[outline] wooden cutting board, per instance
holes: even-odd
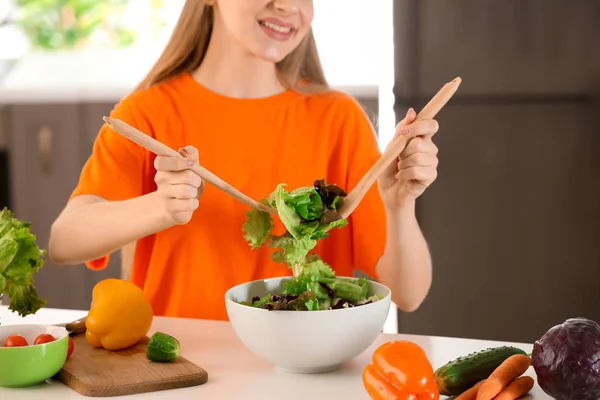
[[[91,397],[111,397],[174,389],[204,384],[208,381],[208,375],[206,371],[180,356],[174,363],[158,363],[149,361],[146,357],[146,349],[149,339],[145,338],[132,347],[119,351],[109,351],[92,347],[87,342],[84,334],[71,336],[74,342],[74,351],[61,370],[54,378],[83,395]]]

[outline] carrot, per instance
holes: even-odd
[[[454,398],[454,400],[476,400],[477,393],[479,388],[483,383],[486,380],[481,380],[472,387]]]
[[[534,385],[534,379],[529,376],[521,376],[513,381],[500,392],[495,398],[495,400],[514,400],[519,398],[530,392]]]
[[[529,367],[531,363],[531,358],[522,354],[516,354],[509,357],[500,364],[485,381],[479,389],[477,395],[476,400],[491,400],[503,390],[508,385],[514,380],[522,375]]]

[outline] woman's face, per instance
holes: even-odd
[[[294,50],[306,35],[312,22],[313,16],[313,0],[211,0],[207,2],[215,7],[215,29],[224,28],[225,35],[237,41],[245,50],[254,55],[273,62],[279,62]]]

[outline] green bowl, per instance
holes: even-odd
[[[45,325],[7,325],[0,327],[0,387],[25,387],[39,384],[52,377],[60,371],[67,358],[69,339],[68,331],[64,328]],[[21,347],[3,347],[7,337],[17,334],[23,336],[30,345]],[[37,336],[44,333],[50,334],[57,339],[52,342],[37,345],[33,345]]]

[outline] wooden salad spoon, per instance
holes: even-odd
[[[393,162],[397,161],[397,157],[404,149],[407,145],[410,139],[401,135],[395,139],[393,144],[389,146],[382,156],[361,179],[344,200],[338,211],[342,218],[348,218],[358,205],[370,188],[376,181],[384,170]],[[437,114],[456,92],[462,81],[459,76],[450,82],[446,83],[434,97],[427,104],[417,116],[415,121],[426,119],[433,119]]]
[[[103,116],[103,120],[116,132],[129,139],[157,155],[164,156],[184,157],[180,153],[153,138],[149,135],[145,134],[121,120]],[[238,190],[199,164],[195,164],[191,169],[207,182],[213,185],[246,205],[271,214],[277,214],[277,210],[274,208],[261,203],[251,198]]]

